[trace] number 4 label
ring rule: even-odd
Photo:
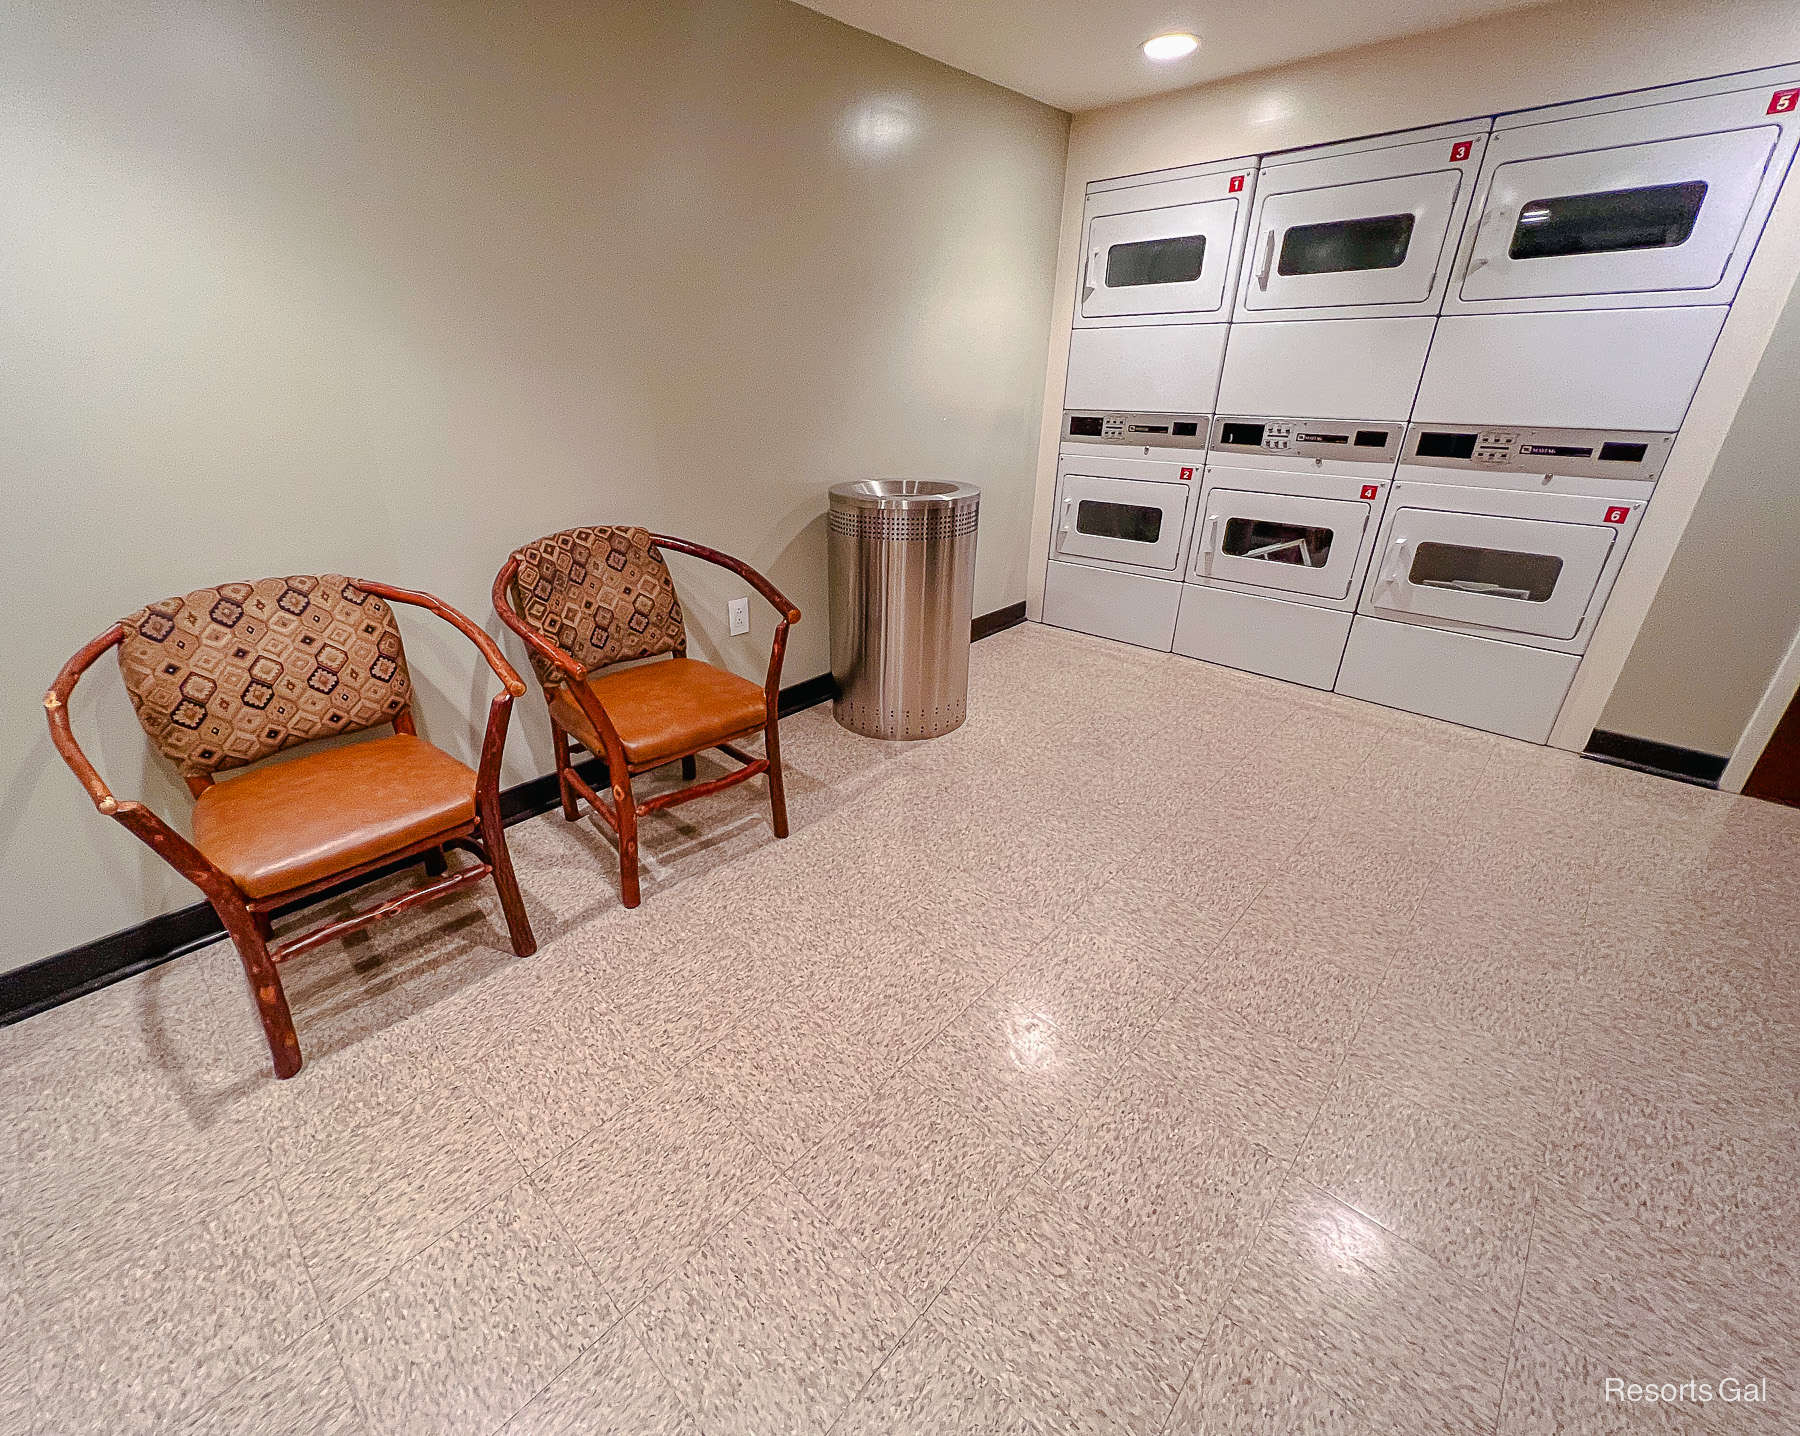
[[[1771,115],[1792,113],[1800,108],[1800,87],[1774,92],[1770,100],[1766,113]]]

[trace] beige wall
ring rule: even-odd
[[[1663,0],[1571,0],[1075,116],[1071,130],[1038,470],[1039,500],[1031,545],[1031,609],[1035,616],[1041,600],[1058,427],[1085,184],[1096,179],[1342,139],[1800,60],[1800,9],[1790,0],[1735,0],[1731,3],[1667,3]],[[1800,186],[1789,185],[1776,210],[1671,461],[1551,741],[1580,748],[1597,721],[1732,421],[1800,265]],[[1769,670],[1733,677],[1760,692]],[[1713,730],[1734,721],[1722,705],[1706,720]],[[1800,586],[1780,596],[1790,616],[1800,604]],[[1761,665],[1761,638],[1739,651]]]
[[[1797,401],[1800,393],[1800,289],[1785,307],[1638,637],[1602,715],[1602,728],[1729,757],[1800,624],[1800,447],[1796,446]]]
[[[357,0],[175,0],[104,6],[25,0],[0,11],[0,463],[7,499],[0,568],[8,635],[1,647],[0,968],[18,965],[198,897],[88,806],[49,746],[38,698],[65,656],[140,602],[225,578],[342,569],[436,590],[498,631],[486,598],[492,575],[514,543],[573,522],[635,521],[731,550],[767,571],[807,613],[788,651],[790,680],[826,670],[824,488],[859,474],[938,475],[984,486],[977,612],[1021,599],[1067,117],[781,0],[365,4]],[[490,684],[466,644],[429,620],[403,615],[428,736],[468,756]],[[184,814],[187,799],[143,741],[109,662],[76,695],[75,724],[117,790]],[[770,625],[727,639],[723,601],[744,589],[681,569],[699,649],[760,676]],[[547,733],[535,695],[516,721],[504,781],[548,772]]]

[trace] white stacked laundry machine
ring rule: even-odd
[[[1090,185],[1086,200],[1083,261],[1070,350],[1044,609],[1048,623],[1164,650],[1170,648],[1180,601],[1181,583],[1255,183],[1255,161],[1234,161]]]
[[[1394,492],[1338,686],[1353,695],[1541,742],[1547,738],[1677,434],[1793,154],[1795,67],[1499,117],[1481,172],[1478,216],[1466,227],[1422,381]]]
[[[1333,686],[1444,290],[1451,255],[1468,209],[1489,126],[1484,120],[1269,157],[1259,171],[1248,249],[1226,351],[1198,526],[1172,648],[1177,652],[1323,688]]]
[[[1796,147],[1800,65],[1322,147],[1229,166],[1252,192],[1229,323],[1210,317],[1204,364],[1185,363],[1189,417],[1215,407],[1200,473],[1199,493],[1170,511],[1150,606],[1120,589],[1103,623],[1066,587],[1046,619],[1539,742],[1547,738],[1684,418]],[[1083,340],[1084,308],[1072,350],[1052,559],[1080,540],[1070,481],[1089,460],[1077,393],[1104,393],[1119,412],[1101,416],[1101,427],[1125,436],[1158,389],[1131,368],[1160,362],[1145,349],[1125,365]],[[1113,262],[1090,195],[1088,276]]]

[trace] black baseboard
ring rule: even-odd
[[[1024,600],[1000,609],[975,617],[971,625],[972,639],[978,641],[1024,622],[1026,618],[1026,605]]]
[[[783,688],[779,700],[779,712],[784,717],[814,706],[835,700],[839,693],[832,674],[828,672]]]
[[[224,931],[209,903],[196,903],[0,974],[0,1027],[21,1020],[147,970],[219,939]],[[546,775],[501,790],[501,813],[508,826],[554,809],[560,801],[555,774]],[[836,698],[837,689],[831,675],[826,673],[783,687],[778,708],[783,717]],[[970,627],[976,641],[1024,621],[1025,606],[1022,602],[976,618]],[[308,900],[308,905],[390,875],[408,865],[403,863],[372,872],[361,879]],[[595,789],[604,789],[607,781],[604,762],[592,758],[577,765],[578,771]]]
[[[1593,731],[1583,755],[1599,761],[1694,785],[1716,789],[1728,762],[1727,757],[1605,730]]]

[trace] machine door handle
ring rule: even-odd
[[[1215,514],[1208,517],[1203,535],[1202,556],[1204,574],[1210,576],[1213,569],[1213,561],[1218,549],[1219,533],[1223,515]]]
[[[1410,540],[1405,538],[1397,538],[1391,541],[1388,553],[1384,561],[1379,587],[1384,590],[1400,585],[1405,567],[1406,552],[1410,544]]]
[[[1274,259],[1277,230],[1272,227],[1265,236],[1262,259],[1257,277],[1259,290],[1267,292]]]
[[[1083,298],[1084,303],[1093,297],[1098,287],[1097,276],[1099,272],[1102,254],[1101,250],[1095,249],[1090,256],[1086,271]]]
[[[1500,207],[1483,214],[1477,223],[1474,238],[1470,248],[1470,257],[1460,279],[1464,282],[1490,262],[1490,257],[1483,252],[1484,239],[1496,228],[1505,229],[1509,210],[1505,207]]]
[[[1061,538],[1066,542],[1070,532],[1071,524],[1071,513],[1076,499],[1072,497],[1066,497],[1063,505],[1062,520],[1060,527]]]

